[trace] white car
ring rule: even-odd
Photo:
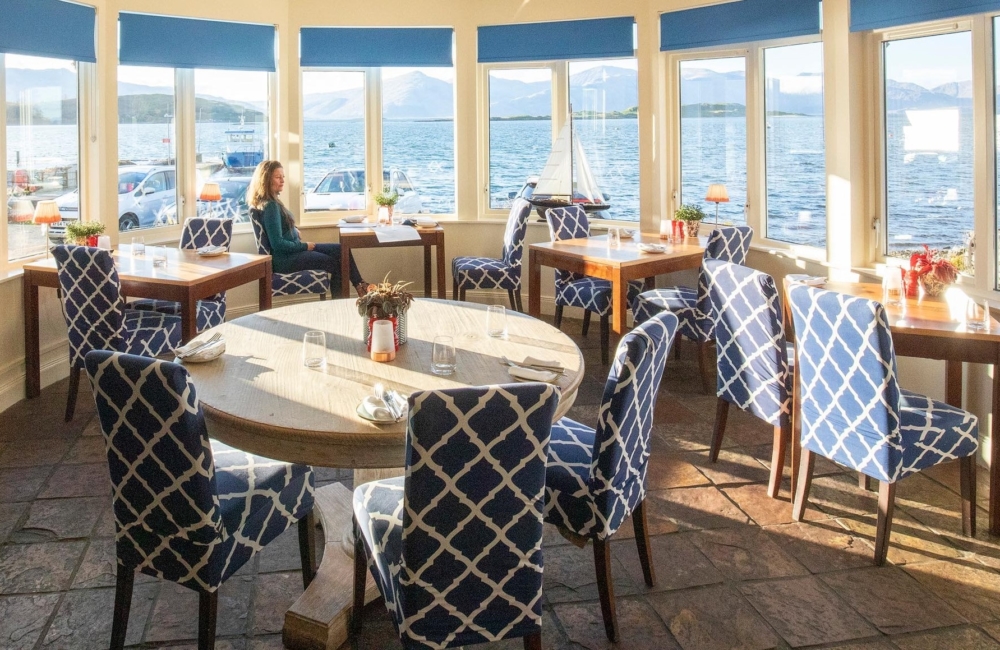
[[[170,213],[176,202],[176,182],[174,166],[140,166],[130,165],[120,167],[118,180],[119,210],[119,230],[122,231],[166,225],[170,223]],[[65,221],[79,219],[79,194],[76,190],[55,199]],[[52,232],[53,239],[57,236],[57,232]]]
[[[327,174],[313,189],[306,194],[305,210],[364,210],[366,206],[366,192],[367,188],[364,169],[335,169]],[[398,169],[383,170],[383,183],[399,194],[399,199],[395,206],[396,211],[407,214],[415,214],[423,211],[422,201],[406,173]]]

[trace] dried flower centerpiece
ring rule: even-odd
[[[402,282],[390,283],[387,274],[382,283],[368,285],[366,293],[357,299],[358,312],[364,319],[364,339],[370,348],[372,325],[377,320],[390,320],[393,324],[396,341],[396,347],[406,342],[406,313],[413,299],[413,295],[405,289],[411,282]]]
[[[910,260],[910,270],[916,273],[918,279],[926,294],[932,296],[938,296],[943,292],[946,286],[955,282],[958,277],[958,268],[938,251],[930,248],[925,243],[923,252],[912,253]]]

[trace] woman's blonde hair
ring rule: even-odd
[[[280,205],[280,201],[273,193],[271,188],[272,175],[278,170],[283,168],[280,162],[273,160],[265,160],[258,164],[253,173],[247,192],[247,200],[251,208],[263,210],[270,201],[277,201]]]

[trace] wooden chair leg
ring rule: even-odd
[[[321,293],[323,294],[319,294],[319,299],[320,301],[324,301],[328,300],[329,296],[325,293]]]
[[[721,397],[717,399],[717,405],[716,416],[713,434],[713,438],[710,450],[710,462],[715,463],[717,461],[727,422],[730,403]]]
[[[787,447],[791,437],[791,426],[790,421],[786,421],[785,424],[774,427],[772,456],[771,467],[768,490],[768,495],[773,499],[779,498],[778,497],[783,476]]]
[[[307,515],[298,521],[298,526],[299,546],[302,569],[303,583],[304,589],[308,588],[314,578],[316,573],[315,552],[315,535],[314,531],[315,521],[314,515],[311,510]]]
[[[607,638],[614,643],[618,641],[617,622],[611,568],[610,543],[606,540],[601,541],[595,539],[593,543],[597,582],[600,602]]]
[[[808,503],[808,499],[815,463],[815,458],[812,451],[802,448],[800,456],[800,464],[797,481],[797,485],[794,486],[795,490],[795,495],[792,515],[794,521],[801,521]]]
[[[681,343],[682,337],[677,333],[673,344],[674,358],[676,360],[680,360],[681,356]]]
[[[609,362],[610,330],[610,315],[606,314],[600,318],[600,341],[602,365],[607,366]]]
[[[876,566],[884,565],[887,555],[888,546],[891,530],[894,506],[894,500],[896,483],[881,481],[879,487],[878,517],[877,522],[874,562]]]
[[[453,282],[452,301],[458,301],[459,287],[457,276],[453,276]]]
[[[199,592],[199,615],[198,650],[214,650],[217,622],[218,590],[211,592]]]
[[[134,570],[118,564],[117,570],[115,600],[111,641],[110,650],[123,650],[125,642],[134,582]]]
[[[515,297],[513,289],[508,289],[508,298],[510,306],[511,311],[518,311]]]
[[[74,415],[77,398],[79,390],[80,378],[82,369],[78,367],[71,367],[70,369],[68,393],[67,398],[65,414],[65,421],[68,422],[72,421]]]
[[[368,561],[367,552],[358,523],[355,517],[354,522],[354,573],[353,606],[351,616],[351,630],[354,634],[361,632],[362,622],[362,614],[364,606],[368,568]]]
[[[862,472],[858,472],[858,487],[865,491],[871,491],[872,487],[871,478]]]
[[[715,370],[715,366],[709,362],[709,352],[710,344],[707,342],[698,342],[698,358],[700,371],[702,379],[703,391],[708,394],[713,394],[714,382],[713,371]]]
[[[554,319],[553,324],[555,328],[559,329],[561,326],[563,315],[563,305],[556,305],[554,315]]]
[[[466,299],[466,291],[467,291],[465,287],[461,287],[459,293],[459,300],[465,303]]]
[[[518,289],[515,291],[515,295],[517,303],[517,312],[524,313],[522,301],[521,291],[522,290]]]
[[[536,632],[532,634],[524,637],[524,650],[542,650],[541,632]]]
[[[651,546],[649,540],[647,520],[645,509],[645,498],[638,503],[632,514],[633,525],[639,558],[645,582],[648,587],[655,587],[655,571],[653,566]]]
[[[584,312],[582,328],[581,333],[583,337],[587,336],[589,331],[591,320],[591,313],[589,310],[585,310]]]
[[[960,459],[960,477],[962,504],[962,520],[963,536],[974,537],[976,533],[976,473],[977,469],[975,455]]]

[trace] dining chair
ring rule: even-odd
[[[181,338],[181,319],[177,316],[126,308],[122,298],[119,277],[110,251],[91,247],[60,245],[52,249],[56,265],[64,318],[68,328],[70,379],[64,420],[70,422],[74,415],[81,374],[86,354],[92,350],[109,350],[151,357],[158,356],[179,347]]]
[[[179,245],[180,250],[196,250],[208,246],[220,246],[229,249],[231,244],[233,224],[233,219],[220,218],[190,217],[185,221]],[[220,325],[225,321],[226,305],[226,292],[221,292],[197,302],[197,330],[201,331]],[[182,308],[179,302],[146,298],[129,301],[128,307],[132,309],[154,311],[180,317]]]
[[[730,404],[761,419],[773,426],[773,445],[768,494],[771,498],[777,498],[783,476],[787,447],[791,439],[791,375],[779,294],[772,277],[764,273],[726,261],[711,259],[703,262],[708,279],[711,311],[715,318],[714,331],[717,348],[717,410],[710,455],[711,463],[717,462],[726,427]]]
[[[316,270],[306,270],[288,273],[272,273],[272,296],[279,296],[314,294],[318,294],[321,300],[326,300],[330,292],[330,275],[326,271]],[[262,211],[255,209],[250,209],[250,218],[258,254],[265,255],[272,255],[271,247],[262,223]]]
[[[664,311],[670,311],[678,316],[680,322],[679,334],[697,343],[699,367],[701,373],[703,390],[707,393],[711,392],[712,379],[709,358],[710,345],[714,338],[713,330],[714,324],[709,296],[709,280],[703,263],[699,270],[698,288],[678,286],[651,290],[641,293],[632,303],[635,323],[642,323],[652,315]],[[745,262],[754,231],[745,226],[717,228],[709,235],[703,260],[718,259],[741,265]],[[680,349],[679,337],[674,351],[679,357]]]
[[[596,429],[566,418],[559,419],[552,427],[546,482],[545,520],[572,535],[593,541],[598,591],[607,638],[614,643],[619,639],[611,570],[610,539],[631,514],[640,562],[646,584],[651,587],[656,583],[645,512],[646,478],[650,455],[650,439],[657,395],[668,352],[678,327],[678,318],[670,312],[661,312],[635,328],[621,339],[605,386]]]
[[[458,257],[453,259],[452,269],[453,283],[453,300],[465,300],[466,290],[507,289],[511,309],[522,312],[521,290],[523,247],[528,221],[532,207],[526,200],[517,197],[510,208],[504,239],[501,259],[477,257]]]
[[[527,650],[541,650],[543,554],[542,545],[546,466],[552,421],[559,398],[559,389],[547,384],[529,383],[415,392],[409,398],[405,477],[369,482],[354,489],[355,562],[352,630],[360,632],[368,566],[405,648],[445,648],[522,637]]]
[[[198,650],[209,650],[214,647],[219,587],[259,551],[297,522],[304,583],[307,587],[315,574],[313,524],[314,476],[311,468],[256,456],[210,440],[194,384],[183,365],[108,351],[91,351],[86,357],[86,368],[92,384],[104,438],[112,486],[116,537],[116,586],[111,645],[112,650],[124,647],[135,571],[180,584],[199,593]]]
[[[596,313],[600,318],[601,335],[600,339],[602,364],[607,366],[609,358],[610,318],[612,310],[612,296],[613,286],[610,281],[591,277],[577,273],[556,269],[555,274],[555,313],[554,324],[557,329],[561,327],[564,307],[576,307],[584,310],[582,333],[585,338],[589,329],[591,313]],[[583,208],[577,205],[567,207],[551,208],[546,211],[546,215],[551,241],[584,238],[590,237],[590,227],[589,220]],[[629,281],[627,289],[627,301],[630,306],[645,286],[643,281]]]
[[[969,412],[899,388],[894,348],[885,308],[878,302],[794,283],[786,288],[795,330],[798,404],[802,448],[792,517],[800,522],[807,506],[816,453],[880,481],[874,560],[877,566],[885,562],[891,529],[896,483],[913,473],[952,460],[959,460],[964,535],[976,535],[976,461],[979,427],[978,418]]]

